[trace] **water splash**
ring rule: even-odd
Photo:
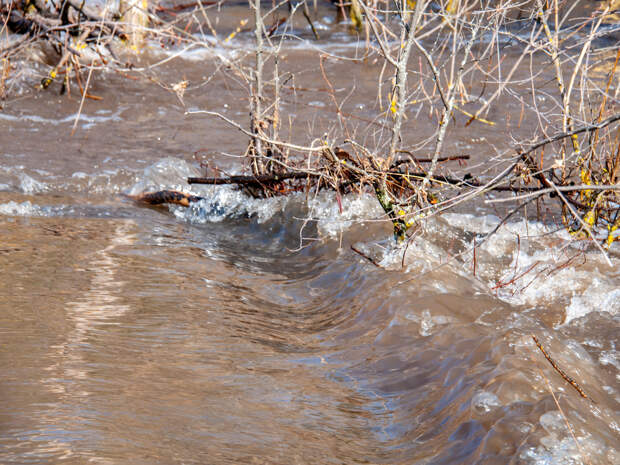
[[[0,215],[11,216],[33,217],[48,216],[50,212],[50,209],[41,207],[37,205],[33,204],[29,201],[25,201],[20,203],[13,201],[9,201],[8,203],[0,204]]]

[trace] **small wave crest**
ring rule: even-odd
[[[15,190],[25,194],[34,194],[44,192],[48,190],[49,186],[46,182],[35,179],[35,174],[31,170],[29,174],[24,171],[24,167],[20,165],[16,167],[0,167],[0,190],[10,191]],[[42,172],[44,174],[48,173]]]
[[[185,179],[201,175],[199,170],[183,160],[174,158],[166,158],[146,168],[139,181],[127,192],[132,196],[143,192],[169,189],[182,191],[202,197],[201,201],[193,203],[189,208],[169,207],[176,216],[190,222],[201,224],[243,217],[253,218],[262,223],[285,211],[296,218],[301,225],[304,221],[317,224],[319,233],[325,236],[333,236],[346,230],[357,221],[372,218],[377,218],[380,214],[380,209],[374,198],[368,195],[350,196],[342,200],[340,206],[332,193],[321,193],[307,199],[306,195],[301,193],[264,199],[256,199],[246,195],[243,191],[231,186],[222,186],[192,185],[189,189]]]
[[[11,216],[33,217],[42,216],[49,216],[50,212],[49,208],[41,207],[28,201],[25,201],[20,203],[13,201],[8,201],[10,202],[0,204],[0,215]]]
[[[593,311],[606,311],[615,316],[620,309],[620,294],[618,290],[618,272],[609,267],[599,251],[587,242],[574,241],[564,228],[551,227],[540,222],[522,220],[504,225],[476,250],[476,260],[477,276],[484,281],[495,295],[511,304],[535,307],[550,305],[560,305],[566,307],[564,325]],[[478,240],[493,229],[500,221],[498,217],[457,214],[446,214],[443,218],[462,231],[461,237],[470,237],[467,246],[473,246],[474,239]],[[474,263],[473,249],[465,254],[465,264]]]

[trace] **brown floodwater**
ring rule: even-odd
[[[60,97],[57,83],[45,92],[33,88],[49,68],[26,60],[0,116],[0,464],[328,464],[620,464],[620,280],[618,247],[610,250],[611,268],[594,248],[568,243],[568,235],[534,219],[511,221],[477,251],[475,270],[469,246],[497,225],[500,213],[488,206],[472,205],[428,221],[423,234],[411,244],[402,268],[402,253],[392,247],[389,227],[379,221],[379,208],[370,196],[350,195],[342,199],[342,212],[329,194],[257,201],[227,187],[187,186],[185,177],[202,173],[197,161],[207,161],[231,172],[240,172],[247,139],[221,120],[188,111],[213,110],[246,124],[248,95],[239,75],[219,72],[219,56],[234,56],[236,39],[250,47],[250,32],[241,32],[229,48],[219,45],[167,51],[153,45],[140,56],[132,73],[96,72],[90,92],[102,100],[87,100],[73,135],[71,130],[79,108],[78,89]],[[327,7],[316,16],[322,38],[315,42],[303,20],[298,22],[300,40],[285,45],[281,67],[296,76],[283,93],[283,135],[301,145],[323,137],[350,137],[379,147],[388,131],[376,124],[379,61],[323,59],[324,70],[346,115],[347,128],[341,128],[316,48],[336,56],[363,57],[364,47],[344,24],[333,23],[333,10]],[[464,126],[467,116],[458,115],[445,149],[470,154],[472,171],[486,168],[485,161],[510,147],[509,137],[533,138],[538,122],[531,118],[518,121],[524,100],[507,93],[487,116],[501,127]],[[178,188],[207,197],[191,208],[145,208],[122,195],[157,188]],[[414,144],[434,131],[437,117],[415,107],[409,112],[403,144]],[[535,334],[550,354],[590,397],[585,400],[553,370],[531,339]],[[221,16],[222,37],[230,33],[248,12],[239,5]],[[536,68],[553,93],[553,69],[543,57],[534,56],[522,73]],[[351,244],[382,261],[382,269],[350,250]],[[168,89],[183,79],[189,83],[182,99]],[[506,66],[517,58],[506,49]]]

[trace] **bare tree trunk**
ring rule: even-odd
[[[127,31],[129,38],[130,46],[134,51],[138,51],[143,46],[147,26],[149,22],[148,11],[148,0],[120,0],[120,11],[122,15],[122,19],[127,25]]]
[[[260,0],[250,0],[250,6],[254,10],[255,22],[255,38],[256,46],[255,57],[254,82],[251,101],[251,132],[256,136],[252,138],[250,150],[252,158],[252,171],[254,175],[258,175],[263,174],[263,165],[260,158],[263,154],[262,146],[262,142],[259,136],[262,134],[262,127],[264,123],[262,111],[263,87],[264,53],[263,31],[264,27],[261,12]]]

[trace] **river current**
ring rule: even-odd
[[[425,221],[424,231],[406,250],[395,248],[376,201],[368,195],[348,195],[339,203],[328,193],[256,201],[230,187],[187,186],[184,178],[201,174],[200,161],[239,173],[247,139],[220,120],[186,111],[212,109],[244,122],[247,98],[239,84],[217,74],[213,52],[197,48],[177,53],[153,50],[142,60],[159,63],[156,80],[145,73],[135,80],[111,71],[96,73],[91,91],[101,101],[87,101],[72,135],[79,104],[78,94],[58,96],[58,89],[31,90],[47,68],[30,62],[0,114],[0,440],[0,464],[250,464],[605,464],[620,463],[620,353],[618,347],[620,296],[619,247],[610,249],[611,268],[596,248],[571,240],[566,232],[534,218],[511,220],[473,254],[471,245],[498,225],[502,214],[480,204]],[[311,56],[312,44],[288,48],[287,61],[299,74],[286,109],[297,122],[287,130],[292,140],[328,130],[336,116]],[[353,65],[357,95],[374,99],[376,74],[364,71],[373,64],[325,63],[334,88],[344,98]],[[161,188],[179,189],[206,197],[190,207],[151,208],[136,204],[125,195]],[[447,147],[476,153],[477,144],[499,145],[497,130],[456,128]],[[586,400],[551,367],[531,338],[534,334],[554,360],[589,395]],[[358,119],[373,113],[358,97],[343,107]],[[181,98],[169,89],[183,79],[190,84]],[[343,43],[328,50],[356,54],[355,43]],[[351,249],[351,245],[376,261],[379,267]],[[323,30],[348,37],[334,25]],[[517,131],[530,131],[526,120]]]

